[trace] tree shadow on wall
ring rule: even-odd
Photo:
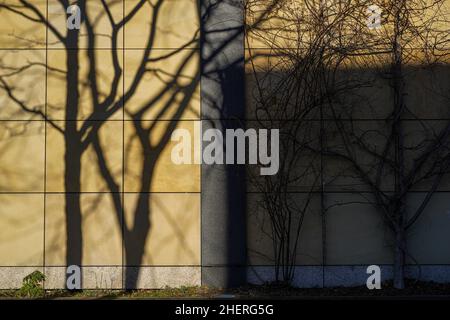
[[[66,23],[69,1],[60,0],[47,9],[36,2],[21,0],[19,5],[0,4],[0,11],[48,33],[48,41],[31,39],[26,42],[29,49],[47,48],[45,59],[26,59],[15,63],[2,58],[0,81],[1,93],[25,120],[36,119],[46,121],[47,157],[47,190],[63,193],[63,214],[54,223],[56,237],[48,237],[47,241],[65,239],[65,245],[46,243],[48,261],[53,261],[51,256],[54,249],[58,257],[64,255],[64,265],[103,265],[93,253],[86,262],[87,253],[103,242],[118,241],[109,239],[102,229],[102,218],[95,227],[87,225],[88,217],[98,215],[102,209],[110,213],[103,219],[115,220],[114,235],[118,232],[123,248],[123,258],[121,252],[107,252],[105,256],[111,255],[111,265],[125,264],[123,284],[128,288],[137,288],[141,266],[154,258],[145,258],[151,232],[159,227],[153,224],[155,196],[154,191],[170,192],[170,188],[163,190],[167,185],[176,187],[179,179],[191,179],[190,175],[174,175],[183,171],[168,164],[167,150],[174,130],[188,122],[200,120],[198,91],[201,75],[199,48],[200,3],[193,1],[184,3],[182,7],[169,0],[109,1],[75,1],[81,11],[81,29],[67,30]],[[33,99],[21,97],[24,81],[30,70],[40,70],[46,75],[47,85],[46,103],[37,104]],[[200,260],[195,250],[184,243],[184,227],[171,218],[169,233],[177,238],[176,246],[187,255],[190,262]],[[206,65],[237,36],[235,31],[230,38],[220,39],[221,44],[202,63]],[[14,25],[12,38],[22,43],[29,31]],[[83,203],[85,193],[105,194],[92,200],[92,205]],[[93,236],[97,242],[87,241],[86,228],[103,236]],[[114,144],[122,140],[122,150],[117,151]],[[101,204],[108,196],[109,210]],[[61,235],[64,229],[57,221],[64,223],[66,235]],[[209,13],[215,9],[216,4],[212,4]],[[166,180],[164,186],[160,188],[161,180]],[[178,19],[187,14],[192,16]]]

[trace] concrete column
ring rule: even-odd
[[[245,110],[244,77],[244,37],[243,33],[244,13],[242,0],[201,0],[202,26],[202,35],[201,48],[202,56],[201,101],[201,111],[203,132],[209,128],[219,129],[224,133],[227,128],[235,128],[244,127]],[[202,225],[202,284],[217,287],[234,287],[246,283],[246,225],[245,170],[244,166],[230,165],[208,165],[202,164],[202,191],[201,195]]]

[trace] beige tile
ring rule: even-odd
[[[409,230],[408,237],[408,246],[411,256],[422,264],[437,265],[448,265],[450,262],[450,253],[447,245],[449,237],[449,229],[450,216],[449,203],[450,193],[446,192],[438,192],[433,195],[432,199],[425,208],[419,219],[413,224]],[[417,211],[428,194],[415,192],[407,195],[406,206],[408,217],[412,217]],[[415,266],[415,262],[410,260],[409,263]]]
[[[402,124],[405,149],[404,154],[405,159],[404,164],[406,175],[413,174],[414,179],[413,184],[409,190],[427,192],[433,189],[437,180],[440,183],[437,185],[432,199],[436,199],[438,191],[446,191],[450,190],[450,174],[445,174],[439,179],[439,173],[442,167],[442,163],[447,155],[444,151],[438,151],[438,147],[431,149],[433,145],[437,145],[438,137],[442,136],[448,127],[449,120],[413,120],[411,121],[404,121]],[[425,162],[417,172],[412,172],[415,166],[424,155],[428,155]],[[448,146],[449,142],[443,142],[443,144]],[[428,150],[435,150],[430,154]],[[450,115],[449,111],[446,112]]]
[[[322,256],[321,222],[320,207],[320,194],[315,194],[309,195],[305,193],[290,193],[288,197],[291,206],[297,209],[292,212],[290,233],[291,235],[290,244],[293,245],[296,239],[297,226],[301,223],[301,227],[299,232],[295,263],[298,265],[320,265]],[[263,194],[257,193],[252,193],[247,195],[247,208],[249,208],[247,214],[247,241],[248,265],[275,265],[275,258],[273,242],[274,236],[272,222],[268,212],[264,207],[263,198]],[[302,221],[299,208],[304,208],[308,200],[310,201]]]
[[[246,35],[246,47],[253,48],[298,48],[303,41],[307,41],[308,36],[311,29],[308,19],[310,16],[300,1],[284,1],[271,8],[271,3],[263,0],[257,0],[250,3],[246,8],[246,23],[248,29]],[[311,3],[310,5],[311,11],[318,4]]]
[[[389,132],[389,128],[384,121],[348,121],[342,123],[342,128],[349,138],[352,147],[350,155],[371,181],[376,184],[380,161],[377,157],[360,147],[360,143],[370,150],[382,150],[388,142],[385,132]],[[355,168],[352,163],[339,157],[327,157],[324,162],[323,174],[324,176],[324,187],[326,191],[333,192],[369,192],[373,189],[363,178]],[[350,152],[345,148],[348,142],[344,142],[342,135],[337,127],[336,123],[328,122],[327,147],[327,151],[348,156]],[[394,175],[391,166],[385,166],[381,174],[379,185],[380,190],[385,191],[394,191]]]
[[[412,67],[408,69],[405,78],[407,94],[405,98],[405,102],[412,114],[419,119],[446,119],[450,117],[450,110],[448,106],[448,97],[446,93],[450,85],[450,60],[449,62],[436,65],[431,68],[425,68],[423,66]],[[410,114],[405,117],[412,117]]]
[[[385,49],[390,47],[388,39],[392,39],[394,32],[393,9],[389,7],[391,2],[378,4],[382,10],[381,29],[371,29],[367,27],[368,16],[367,11],[369,6],[373,4],[369,1],[347,2],[329,0],[312,2],[307,5],[302,1],[295,0],[289,1],[281,1],[276,5],[272,7],[272,2],[263,0],[255,0],[248,3],[246,10],[247,37],[246,46],[253,48],[287,48],[298,49],[309,47],[313,41],[317,40],[318,31],[317,25],[322,24],[321,19],[329,26],[328,32],[331,36],[331,44],[341,47],[355,48],[364,43],[365,50],[373,45],[381,45]],[[439,3],[431,0],[412,3],[408,15],[409,28],[402,31],[401,40],[407,47],[418,48],[423,47],[425,38],[429,41],[436,41],[437,47],[441,47],[445,43],[444,39],[448,39],[448,18],[450,6],[447,0]],[[417,36],[417,30],[424,30],[428,32],[423,32],[423,36]],[[323,12],[323,16],[319,13]]]
[[[376,210],[372,204],[375,200],[367,194],[326,193],[324,198],[327,215],[326,221],[327,227],[327,265],[349,265],[374,264],[391,264],[393,260],[392,252],[393,244],[392,233],[383,220],[383,216],[380,212]]]
[[[0,76],[6,84],[7,88],[2,84],[0,87],[0,120],[12,120],[43,119],[43,116],[35,113],[35,111],[45,112],[45,65],[46,57],[45,50],[0,50]],[[10,89],[11,97],[8,93],[8,87]]]
[[[123,48],[123,27],[117,35],[117,41],[115,45],[112,44],[113,28],[108,17],[108,12],[103,6],[101,1],[95,0],[86,0],[86,12],[81,12],[82,18],[88,16],[95,35],[95,48]],[[65,37],[67,34],[67,15],[63,7],[58,0],[49,0],[49,19],[53,26]],[[106,0],[109,11],[117,25],[123,18],[123,5],[122,1],[110,0]],[[79,44],[79,48],[89,48],[86,24],[82,22],[80,31]],[[64,48],[64,45],[53,32],[49,29],[49,48]]]
[[[67,62],[67,54],[65,50],[48,50],[48,56],[49,70],[47,79],[48,91],[48,114],[52,119],[61,120],[83,120],[87,119],[94,120],[122,119],[123,115],[122,108],[111,115],[106,116],[105,112],[121,99],[123,91],[123,76],[119,79],[113,101],[101,110],[94,110],[94,104],[92,100],[91,85],[89,74],[91,66],[88,56],[88,50],[80,50],[78,55],[80,67],[79,76],[78,91],[80,95],[79,108],[77,117],[71,117],[67,118],[66,114],[67,92],[66,84]],[[107,97],[113,94],[113,82],[116,72],[113,66],[113,52],[110,50],[95,50],[96,76],[96,81],[98,89],[98,99],[99,103],[103,103]],[[122,69],[123,55],[121,50],[116,50],[118,60]]]
[[[124,188],[125,192],[138,192],[142,191],[147,192],[200,192],[200,164],[186,164],[178,165],[173,163],[171,157],[172,149],[179,142],[174,142],[170,141],[170,121],[143,121],[140,125],[147,130],[151,129],[149,134],[143,134],[145,143],[150,143],[153,149],[145,152],[133,122],[127,121],[125,124],[125,175]],[[194,124],[199,122],[193,121],[179,121],[176,128],[188,130],[192,137],[191,146],[191,159],[193,159]],[[149,190],[142,190],[142,184],[143,178],[151,177],[151,185]],[[155,164],[143,168],[145,158],[154,160]],[[160,151],[156,149],[159,143],[163,144]],[[167,145],[163,139],[167,139]]]
[[[65,162],[64,158],[65,150],[65,143],[64,136],[58,131],[50,126],[48,126],[47,139],[47,192],[75,192],[78,190],[65,190],[64,184]],[[122,174],[122,131],[123,125],[121,121],[109,121],[102,123],[98,134],[101,146],[103,150],[103,155],[110,173],[114,178],[120,190]],[[110,190],[101,173],[97,155],[91,143],[83,154],[81,161],[82,165],[81,174],[81,192],[108,192]],[[62,128],[64,128],[64,122],[59,121],[55,122]],[[87,122],[91,125],[97,124],[99,122]],[[85,122],[79,122],[79,127]]]
[[[45,48],[46,44],[46,29],[45,24],[32,20],[40,18],[30,9],[26,8],[17,0],[5,0],[1,2],[1,4],[20,12],[20,13],[13,12],[0,6],[0,48]],[[29,2],[35,9],[39,11],[42,16],[46,17],[46,0],[33,0],[35,1]],[[28,16],[28,19],[19,13],[24,14]]]
[[[125,108],[127,112],[135,114],[139,112],[142,113],[142,119],[148,120],[181,118],[184,119],[199,119],[200,113],[200,86],[196,77],[198,77],[200,70],[199,52],[197,50],[187,49],[179,52],[172,50],[156,50],[150,56],[150,60],[146,65],[147,71],[141,80],[133,95],[126,102]],[[143,65],[144,57],[144,50],[127,50],[125,53],[125,89],[127,93],[133,87],[137,77],[139,69]],[[181,86],[185,86],[196,82],[196,91],[188,97],[188,102],[182,104],[185,94],[179,92]]]
[[[81,194],[80,200],[82,215],[82,230],[83,248],[82,265],[120,265],[122,262],[121,237],[121,225],[117,219],[116,212],[113,206],[110,194]],[[66,255],[67,227],[65,217],[65,194],[48,194],[46,204],[46,241],[45,245],[47,266],[61,266],[66,265],[65,253]],[[77,197],[73,194],[69,194],[68,197]]]
[[[125,31],[125,48],[146,48],[151,34],[154,34],[154,42],[151,48],[168,48],[175,49],[187,46],[193,48],[198,46],[198,41],[191,42],[194,39],[199,39],[199,22],[197,1],[193,0],[149,0],[139,10],[135,16],[126,24]],[[136,6],[140,2],[137,0],[127,0],[125,3],[125,15],[127,16]],[[158,11],[155,11],[155,4],[161,3]],[[155,14],[156,20],[154,18]]]
[[[294,20],[296,10],[289,11],[285,3],[296,5],[295,1],[284,2],[283,5],[277,6],[269,11],[268,7],[270,3],[259,0],[250,2],[246,9],[246,23],[249,28],[246,34],[246,47],[255,48],[269,48],[278,47],[280,48],[293,46],[295,42],[293,39],[296,39],[295,24]]]
[[[44,169],[45,147],[45,133],[44,129],[45,123],[41,121],[25,122],[27,121],[0,121],[0,191],[5,192],[44,192]]]
[[[151,226],[148,235],[142,260],[142,265],[200,265],[200,194],[174,194],[166,193],[164,194],[149,194],[150,212],[144,214],[150,217]],[[139,199],[139,194],[124,194],[126,230],[133,230],[133,226],[142,223],[135,218],[138,214],[143,216],[143,212],[136,212],[137,202]],[[127,233],[127,239],[132,240],[136,233]],[[124,250],[136,250],[136,247],[131,247]]]
[[[0,227],[2,231],[0,234],[0,265],[5,266],[38,266],[43,264],[44,218],[44,194],[0,194]]]

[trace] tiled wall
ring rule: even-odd
[[[323,190],[320,182],[315,188],[308,174],[288,187],[294,202],[301,203],[312,197],[300,232],[296,263],[304,269],[317,266],[318,277],[327,278],[320,266],[324,263],[329,266],[343,266],[393,263],[393,238],[380,213],[370,204],[374,202],[369,186],[361,180],[349,164],[341,160],[319,157],[316,161],[318,167],[322,162],[323,170],[322,174]],[[247,125],[251,127],[270,118],[260,111],[257,118],[255,97],[259,96],[258,85],[267,85],[267,92],[278,91],[281,98],[287,96],[283,90],[292,84],[286,76],[285,87],[279,82],[285,74],[296,73],[287,67],[290,58],[304,51],[299,37],[304,36],[303,43],[308,43],[307,35],[298,30],[308,30],[308,26],[301,26],[301,2],[289,1],[272,10],[261,24],[247,32],[246,47]],[[424,132],[438,132],[450,119],[448,94],[450,69],[448,59],[444,59],[432,68],[425,68],[422,50],[418,38],[407,44],[411,55],[404,69],[407,85],[406,104],[415,116],[407,116],[402,120],[406,133],[406,144],[411,147],[424,138]],[[378,79],[371,88],[361,88],[342,98],[346,108],[354,105],[351,115],[342,113],[344,125],[353,126],[360,133],[367,131],[386,133],[386,118],[393,100],[388,78],[382,75],[383,66],[388,70],[390,55],[366,52],[362,57],[347,58],[337,72],[338,80]],[[450,252],[446,244],[449,240],[448,229],[450,225],[450,191],[449,184],[450,178],[446,175],[420,221],[408,232],[409,251],[419,264],[446,265],[450,264]],[[274,265],[274,258],[270,218],[263,208],[261,193],[251,182],[248,186],[248,234],[249,262],[256,274],[249,273],[250,278],[258,282],[258,268]],[[341,145],[332,116],[325,106],[323,117],[317,112],[302,120],[303,135],[311,135],[311,140],[319,144],[319,131],[321,122],[325,129],[324,145],[331,150]],[[407,211],[411,212],[418,207],[419,200],[424,198],[424,191],[429,190],[429,183],[410,191],[408,198]],[[247,7],[247,24],[251,26],[265,9],[264,1],[255,1]],[[370,139],[375,150],[379,150],[386,140],[382,135],[370,134],[363,139]],[[385,192],[393,191],[394,185],[393,176],[384,176],[381,186]],[[364,168],[370,168],[372,159],[358,153]],[[450,24],[443,22],[438,24],[434,32],[448,30]],[[448,15],[450,2],[446,1],[440,12],[443,16]],[[363,59],[373,62],[365,69],[361,67]],[[406,157],[411,160],[414,156],[414,151],[410,150]],[[275,124],[283,123],[277,118],[272,118]],[[322,285],[321,279],[316,280],[314,285]],[[283,128],[279,128],[281,140],[283,138]],[[301,216],[297,211],[294,216]]]
[[[52,26],[33,21],[0,7],[0,180],[0,288],[19,287],[23,277],[35,270],[46,272],[46,288],[62,288],[65,284],[67,227],[65,202],[79,196],[82,216],[83,253],[82,258],[84,288],[123,288],[131,281],[135,287],[142,288],[201,284],[201,166],[196,164],[177,166],[169,159],[173,143],[166,136],[175,128],[184,128],[192,132],[202,113],[200,106],[200,85],[196,79],[200,73],[199,22],[197,0],[152,0],[137,8],[139,0],[107,1],[111,16],[107,15],[99,0],[86,0],[87,12],[96,35],[94,48],[89,44],[86,27],[82,25],[79,47],[66,49],[53,30],[66,34],[66,15],[56,0],[35,0],[31,4]],[[358,203],[367,190],[350,176],[335,179],[334,172],[343,168],[341,163],[324,161],[324,177],[329,180],[324,191],[315,193],[301,233],[297,265],[320,266],[323,262],[323,226],[327,231],[326,265],[390,264],[392,260],[392,240],[380,217],[371,206]],[[411,231],[410,242],[414,254],[422,264],[450,264],[450,252],[435,244],[448,242],[450,186],[445,182],[424,215],[420,224]],[[430,93],[422,84],[430,81],[419,67],[411,78],[408,99],[420,118],[403,120],[414,131],[420,120],[435,128],[448,118],[448,101]],[[263,267],[273,265],[270,237],[264,231],[268,226],[258,202],[260,195],[248,185],[248,201],[247,242],[250,266]],[[92,144],[88,144],[81,158],[80,190],[65,185],[66,160],[64,132],[68,124],[73,124],[86,135],[99,126],[98,136],[102,160]],[[388,103],[390,98],[385,88],[361,94],[371,97],[356,109],[354,126],[378,128],[383,122],[383,110],[366,106]],[[80,64],[78,89],[80,94],[77,116],[66,115],[66,57],[70,50],[77,50]],[[282,49],[291,45],[290,30],[274,33],[263,26],[258,33],[249,35],[245,53],[247,58],[256,53],[275,53],[266,43],[273,41]],[[99,102],[107,97],[115,77],[114,65],[122,71],[108,106],[118,106],[112,113],[96,112],[90,92],[89,73],[91,54],[95,55]],[[247,127],[255,121],[252,94],[254,89],[253,66],[246,65],[247,85]],[[147,216],[150,222],[139,265],[127,262],[127,252],[143,249],[133,245],[146,227]],[[140,10],[118,33],[116,46],[111,44],[112,29],[109,19],[119,22],[131,13],[135,7]],[[135,88],[134,84],[151,33],[155,30],[145,74]],[[297,201],[303,201],[310,186],[307,178],[291,189]],[[355,204],[329,210],[326,219],[322,219],[320,195],[328,205],[341,201]],[[276,57],[253,60],[259,73],[276,64]],[[20,7],[17,0],[8,0],[0,2],[34,17],[39,17],[33,9]],[[442,68],[434,75],[441,77],[441,89],[448,90],[449,68]],[[418,189],[411,193],[411,207],[423,193]],[[266,22],[271,29],[279,27],[281,22],[276,19]],[[101,163],[105,165],[111,180],[106,179]],[[231,20],[224,19],[223,25],[235,26]],[[5,95],[5,88],[11,89],[14,96]],[[310,123],[328,120],[312,117]],[[343,77],[355,76],[350,70]],[[386,189],[392,185],[386,177]],[[132,88],[134,94],[123,96]],[[182,88],[191,84],[191,91]],[[144,185],[147,178],[151,180],[148,186]]]
[[[96,41],[94,47],[88,42],[87,28],[82,24],[78,49],[65,47],[55,34],[53,28],[64,36],[67,32],[65,11],[56,0],[31,1],[33,9],[21,7],[20,1],[8,0],[1,3],[37,18],[36,9],[51,25],[31,21],[4,8],[0,8],[0,76],[13,91],[16,101],[1,91],[0,96],[0,256],[0,272],[11,275],[0,287],[21,286],[22,275],[33,269],[45,270],[48,278],[46,284],[48,288],[64,286],[67,230],[65,201],[67,197],[80,197],[82,220],[84,287],[122,287],[125,283],[126,250],[136,250],[129,244],[140,231],[138,226],[149,217],[150,225],[141,259],[138,287],[162,287],[166,285],[195,285],[200,283],[200,165],[174,165],[170,159],[173,143],[166,136],[175,128],[185,128],[192,131],[200,116],[200,103],[198,77],[200,71],[198,40],[199,20],[196,0],[145,1],[141,8],[138,0],[107,1],[111,16],[117,25],[137,7],[139,11],[118,33],[115,46],[110,42],[113,31],[108,16],[100,1],[87,0],[85,9],[92,25]],[[92,144],[88,145],[81,158],[80,190],[65,187],[65,127],[75,122],[79,131],[99,126],[98,138],[106,166],[116,186],[113,190],[102,174],[98,155]],[[66,114],[66,57],[69,50],[78,50],[79,64],[79,111],[75,117]],[[96,113],[90,90],[89,74],[91,53],[95,56],[98,97],[101,103],[110,94],[115,74],[115,61],[122,72],[116,83],[117,89],[109,105],[122,104],[112,114]],[[134,82],[152,31],[155,37],[146,64],[147,71],[134,90]],[[138,206],[142,193],[149,193],[147,209]],[[138,130],[146,130],[143,142],[138,137]],[[192,85],[192,92],[187,93],[179,88]],[[144,187],[143,178],[150,178],[149,188]],[[144,169],[144,158],[154,161]],[[124,97],[131,87],[134,94]],[[114,199],[119,199],[121,206],[115,206]]]

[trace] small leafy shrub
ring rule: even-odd
[[[42,272],[38,271],[34,271],[23,279],[22,287],[20,289],[20,295],[26,297],[34,298],[43,296],[44,291],[43,286],[43,281],[45,280],[45,276]]]

